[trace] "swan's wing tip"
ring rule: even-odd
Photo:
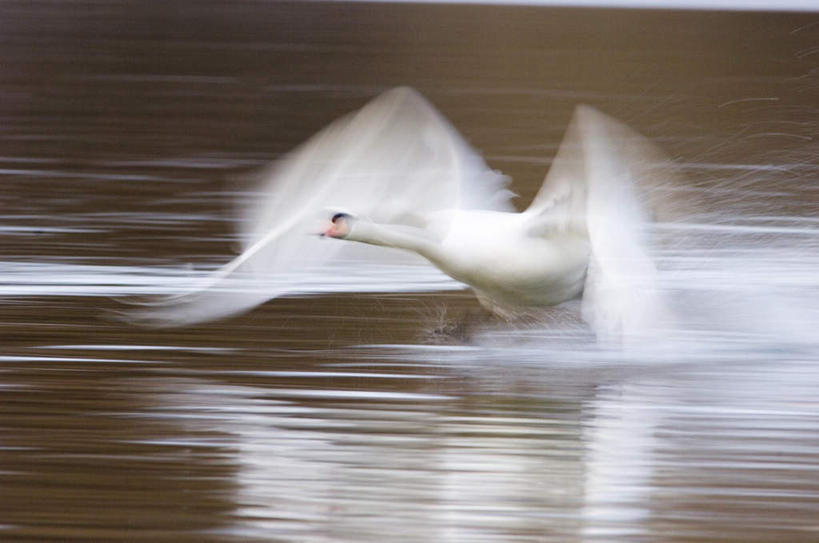
[[[424,105],[429,105],[428,100],[415,88],[408,86],[396,86],[384,92],[377,97],[377,99],[390,99],[414,101]]]
[[[580,103],[575,106],[574,114],[579,117],[585,117],[597,115],[605,115],[596,108],[588,104],[584,103]]]
[[[271,299],[287,293],[287,288],[273,288],[259,284],[249,283],[240,277],[228,282],[221,278],[219,282],[193,290],[171,295],[136,298],[115,299],[127,308],[109,312],[109,316],[115,320],[147,328],[171,328],[199,324],[226,318],[249,310]]]
[[[196,296],[191,294],[183,294],[160,297],[142,298],[114,298],[114,301],[127,307],[123,309],[109,309],[102,311],[101,319],[111,322],[123,323],[141,328],[153,329],[179,327],[211,320],[206,313],[200,314],[200,318],[194,318],[195,313],[187,308],[194,308],[196,304]]]

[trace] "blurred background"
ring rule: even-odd
[[[819,13],[590,9],[519,6],[236,1],[2,0],[0,8],[0,536],[3,541],[816,541],[819,537],[819,370],[817,363],[819,229]],[[238,179],[276,159],[337,117],[399,84],[418,88],[496,168],[511,176],[521,210],[538,189],[576,104],[588,103],[629,124],[663,148],[683,172],[698,215],[664,233],[674,240],[662,261],[668,292],[685,294],[701,315],[687,331],[685,347],[626,355],[598,347],[585,333],[493,326],[470,336],[440,336],[479,308],[469,292],[337,294],[279,299],[230,320],[179,329],[146,330],[110,318],[123,296],[168,293],[187,285],[194,270],[211,270],[235,254],[233,207],[247,186]]]

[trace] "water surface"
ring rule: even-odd
[[[184,2],[89,2],[4,2],[0,8],[0,300],[0,539],[7,541],[775,541],[817,541],[819,533],[818,229],[817,105],[819,28],[815,14],[700,13],[473,6]],[[662,287],[677,305],[681,324],[666,337],[621,349],[598,344],[576,317],[576,303],[556,309],[549,327],[484,321],[472,296],[441,281],[432,292],[372,292],[440,278],[409,276],[402,269],[382,269],[319,284],[328,294],[280,299],[230,320],[180,329],[146,330],[114,319],[122,296],[172,293],[231,257],[235,240],[232,207],[249,187],[239,179],[287,151],[332,119],[396,84],[418,87],[497,168],[512,176],[522,209],[538,188],[576,103],[589,103],[628,123],[663,147],[680,167],[696,213],[682,224],[660,224]]]

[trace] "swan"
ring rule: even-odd
[[[590,253],[587,239],[571,231],[554,231],[547,236],[537,231],[539,227],[532,217],[519,213],[485,210],[446,210],[428,215],[424,227],[397,228],[359,219],[347,213],[336,213],[322,235],[334,238],[408,250],[419,254],[452,278],[472,287],[480,303],[494,313],[510,316],[530,308],[554,305],[573,298],[582,291]]]
[[[285,282],[274,282],[263,287],[235,288],[247,279],[291,276],[304,270],[325,267],[363,244],[380,249],[360,258],[393,258],[396,250],[414,254],[474,291],[481,305],[506,318],[538,310],[582,296],[581,316],[600,335],[614,335],[643,330],[658,318],[663,306],[656,284],[656,270],[645,239],[645,228],[652,218],[647,196],[658,183],[655,166],[665,161],[653,145],[625,125],[586,105],[578,106],[542,186],[526,210],[518,213],[512,205],[507,177],[489,167],[456,130],[420,93],[404,86],[382,93],[359,110],[334,122],[265,171],[260,189],[242,214],[242,253],[189,291],[161,299],[135,315],[135,320],[158,325],[182,325],[217,319],[244,311],[268,300],[291,292]]]

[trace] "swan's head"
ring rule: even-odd
[[[340,212],[334,214],[330,220],[330,223],[326,229],[321,235],[327,237],[343,239],[349,235],[352,227],[355,220],[353,216],[347,213]]]

